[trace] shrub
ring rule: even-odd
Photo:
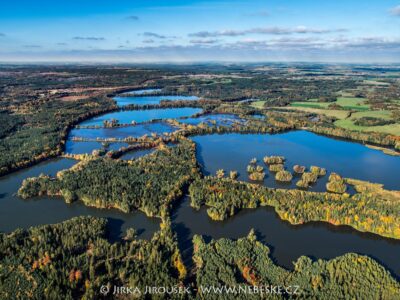
[[[282,156],[265,156],[264,159],[263,159],[266,164],[283,164],[285,160],[286,159]]]
[[[254,172],[250,174],[249,173],[249,178],[254,181],[260,181],[264,180],[265,176],[265,172],[258,172],[256,171]]]
[[[275,179],[279,181],[285,182],[289,182],[291,181],[293,177],[291,173],[288,171],[283,170],[278,172],[277,172],[275,176]]]
[[[332,172],[329,177],[329,181],[326,185],[326,189],[330,192],[342,194],[346,192],[347,187],[344,180],[341,176],[336,173],[334,173]]]
[[[342,180],[342,177],[338,174],[334,172],[332,172],[329,177],[329,181],[338,181]]]
[[[285,170],[284,169],[284,168],[283,164],[272,164],[270,165],[269,166],[269,171],[273,172],[277,172]]]
[[[347,187],[343,180],[339,181],[329,181],[326,185],[327,190],[330,192],[332,192],[342,194],[345,192],[346,192]]]
[[[217,178],[223,178],[225,175],[225,171],[222,169],[220,169],[216,171],[216,174]]]
[[[318,175],[316,173],[310,172],[304,172],[301,178],[301,180],[302,180],[308,183],[315,183],[317,181]]]
[[[232,179],[237,179],[238,175],[238,172],[236,171],[230,171],[229,177]]]
[[[298,174],[303,174],[306,168],[305,166],[296,165],[293,167],[293,171]]]
[[[311,166],[310,169],[310,171],[318,176],[322,176],[326,175],[326,170],[327,169],[316,166]]]
[[[356,120],[355,120],[354,124],[358,126],[380,126],[387,125],[395,123],[393,120],[385,120],[380,118],[372,117],[362,117]]]
[[[296,186],[302,188],[308,188],[309,186],[309,182],[302,179],[301,178],[298,182],[297,180]]]

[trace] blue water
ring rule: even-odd
[[[155,151],[155,149],[144,149],[142,150],[136,150],[128,152],[121,156],[120,159],[125,160],[132,160],[146,155],[151,153]]]
[[[343,176],[384,184],[387,189],[400,189],[399,171],[400,167],[400,157],[386,155],[380,151],[370,149],[360,144],[333,139],[305,131],[293,131],[286,133],[273,135],[265,134],[231,134],[198,136],[192,139],[198,144],[198,158],[206,174],[214,174],[218,169],[231,170],[236,170],[240,173],[239,180],[248,180],[246,168],[251,158],[257,158],[260,164],[266,167],[262,159],[265,155],[284,155],[287,159],[285,166],[291,171],[294,164],[298,164],[308,166],[314,165],[326,168],[328,172],[336,172]],[[290,185],[275,183],[274,174],[267,171],[267,175],[263,183],[268,186],[295,187],[296,178]],[[325,185],[328,175],[319,180],[313,190],[325,190]]]
[[[57,158],[40,163],[34,166],[11,174],[0,178],[0,232],[9,232],[18,228],[27,228],[34,226],[45,224],[52,224],[61,222],[77,216],[88,216],[108,218],[109,220],[110,238],[116,238],[124,235],[127,228],[136,228],[140,237],[149,239],[155,231],[159,229],[159,220],[154,218],[149,218],[143,213],[137,211],[128,214],[112,209],[100,209],[86,206],[80,201],[69,204],[59,197],[43,197],[26,200],[23,200],[16,195],[19,187],[24,179],[37,176],[41,174],[47,174],[53,177],[56,176],[57,172],[71,167],[78,162],[74,160]]]
[[[78,125],[86,126],[90,125],[91,126],[97,125],[98,126],[102,126],[105,120],[118,119],[120,124],[130,124],[133,120],[137,123],[144,122],[155,119],[161,119],[178,118],[187,116],[191,116],[202,111],[201,109],[197,108],[173,108],[169,109],[156,109],[146,110],[124,111],[119,111],[105,114],[85,121]]]
[[[191,101],[200,99],[196,96],[170,96],[172,95],[166,96],[161,95],[159,96],[148,96],[120,97],[116,97],[112,98],[117,102],[117,105],[121,107],[124,106],[131,104],[139,105],[154,104],[159,104],[161,100],[167,100],[171,101],[184,100]]]
[[[69,138],[76,137],[81,137],[93,139],[96,138],[117,138],[136,137],[140,137],[146,134],[150,135],[151,133],[155,133],[159,134],[172,132],[176,130],[176,128],[166,123],[158,122],[159,123],[139,124],[134,126],[122,127],[108,128],[86,129],[73,129],[70,133]]]
[[[258,114],[251,115],[252,118],[260,120],[264,120],[265,119],[265,115],[259,114]]]
[[[91,154],[94,150],[98,150],[104,148],[101,142],[89,141],[87,142],[73,141],[69,139],[66,143],[65,151],[66,153],[75,154],[82,154],[86,153]],[[129,145],[126,143],[119,142],[117,143],[112,143],[105,149],[108,150],[116,150]]]
[[[228,126],[232,125],[234,123],[244,123],[245,121],[236,115],[230,114],[208,114],[210,115],[206,115],[195,118],[180,119],[178,120],[179,122],[193,125],[197,125],[201,123],[205,123],[209,125]]]

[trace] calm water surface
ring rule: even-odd
[[[143,156],[151,153],[155,151],[155,149],[142,149],[144,150],[140,150],[132,151],[128,152],[121,156],[120,159],[125,160],[132,160]]]
[[[78,162],[77,161],[66,159],[54,159],[39,164],[33,167],[0,178],[0,232],[9,232],[19,228],[27,228],[38,225],[58,223],[77,216],[91,216],[108,218],[110,221],[110,237],[113,239],[124,235],[126,229],[132,227],[137,229],[139,237],[150,238],[154,232],[159,229],[159,221],[154,218],[147,218],[144,213],[138,212],[127,214],[115,210],[111,210],[92,208],[86,206],[81,202],[75,202],[71,204],[67,204],[63,199],[56,197],[43,197],[27,200],[23,200],[15,195],[24,178],[39,176],[42,173],[55,176],[58,171],[69,168]]]
[[[208,114],[210,115],[205,115],[198,117],[192,118],[180,119],[178,120],[179,122],[193,125],[197,125],[201,123],[207,123],[208,125],[229,126],[235,123],[244,123],[245,121],[236,115],[230,114]]]
[[[348,227],[336,227],[323,223],[314,223],[298,226],[294,226],[280,220],[273,210],[269,208],[250,209],[241,211],[240,213],[224,222],[214,222],[208,216],[204,208],[199,211],[193,210],[189,205],[189,199],[185,198],[172,213],[173,227],[178,233],[179,244],[188,263],[192,248],[191,239],[194,234],[201,234],[209,238],[219,238],[223,237],[236,238],[246,236],[251,228],[255,228],[261,240],[271,247],[273,259],[279,264],[287,268],[292,268],[292,262],[302,255],[328,259],[349,252],[354,252],[371,256],[388,268],[395,275],[400,276],[400,241],[381,238],[375,235],[360,233]],[[77,161],[66,159],[54,159],[4,177],[0,178],[0,231],[9,232],[18,228],[28,228],[32,226],[57,223],[78,216],[91,216],[108,218],[110,222],[110,238],[115,239],[124,235],[126,229],[132,227],[137,229],[141,238],[150,238],[159,227],[159,220],[152,218],[148,218],[142,213],[138,212],[127,214],[114,210],[97,209],[84,206],[81,202],[67,204],[59,197],[44,197],[27,200],[22,200],[15,195],[23,179],[44,173],[53,176],[59,171],[73,166]]]
[[[121,107],[124,106],[131,104],[139,105],[158,104],[163,100],[175,101],[180,100],[182,100],[191,101],[200,99],[196,96],[177,96],[165,95],[161,95],[159,96],[144,96],[122,97],[118,97],[118,96],[113,98],[117,103],[117,105]]]
[[[113,119],[117,119],[122,124],[131,124],[133,120],[137,123],[143,122],[155,119],[168,119],[184,117],[193,115],[202,111],[201,109],[197,108],[173,108],[169,109],[157,109],[145,110],[123,111],[119,111],[105,114],[85,121],[78,125],[86,126],[90,125],[91,126],[95,125],[102,126],[104,121]]]
[[[330,259],[351,252],[367,255],[375,259],[386,267],[395,277],[400,278],[400,241],[382,238],[376,235],[358,232],[349,227],[343,226],[338,227],[325,223],[319,222],[309,223],[305,225],[292,225],[280,219],[271,207],[265,207],[254,209],[247,209],[243,210],[233,217],[223,222],[212,221],[208,216],[205,207],[198,211],[193,210],[189,205],[190,199],[186,198],[173,213],[173,228],[177,233],[178,241],[186,263],[191,265],[192,244],[191,240],[194,234],[204,235],[206,239],[231,238],[235,239],[247,236],[250,230],[254,228],[260,240],[271,248],[271,255],[276,263],[288,269],[293,269],[293,263],[298,257],[305,255],[315,259]]]
[[[77,154],[92,153],[93,150],[99,150],[104,148],[104,147],[101,142],[90,141],[86,142],[74,141],[69,139],[66,143],[65,152],[68,153],[73,154]],[[128,145],[127,143],[119,142],[115,143],[108,144],[110,145],[104,149],[108,150],[106,151],[113,150],[117,150]]]
[[[70,133],[69,138],[76,137],[80,137],[93,139],[98,138],[113,138],[140,137],[146,134],[149,135],[152,133],[162,134],[163,133],[169,133],[178,129],[166,123],[160,122],[156,122],[158,123],[140,124],[133,126],[122,127],[108,128],[84,129],[84,128],[80,129],[74,128]]]
[[[262,159],[265,155],[284,155],[287,160],[285,164],[287,169],[292,171],[292,167],[296,164],[308,166],[314,165],[326,168],[328,172],[334,171],[343,176],[385,184],[385,188],[400,190],[399,172],[400,168],[400,157],[386,155],[380,151],[370,149],[360,144],[342,141],[317,135],[306,131],[293,131],[286,133],[273,135],[265,134],[231,134],[198,136],[192,139],[198,144],[198,159],[206,174],[214,174],[219,169],[239,171],[239,180],[248,180],[246,168],[252,158],[258,158],[258,163],[267,169]],[[267,175],[264,181],[265,185],[272,187],[283,187],[294,188],[297,180],[292,180],[292,184],[280,184],[275,181],[274,174],[267,171]],[[317,184],[311,189],[319,191],[324,190],[328,175],[319,179]]]

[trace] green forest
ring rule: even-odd
[[[199,209],[204,205],[208,206],[207,213],[211,219],[222,221],[234,215],[240,210],[246,208],[256,208],[262,206],[273,206],[281,219],[286,220],[293,224],[301,224],[312,221],[321,221],[328,222],[334,225],[348,225],[360,231],[372,232],[384,236],[399,239],[400,235],[399,223],[400,219],[399,192],[383,190],[382,185],[373,184],[357,180],[347,179],[346,182],[355,186],[357,193],[352,196],[348,194],[340,194],[325,192],[314,192],[295,189],[275,189],[249,183],[241,182],[227,178],[207,177],[203,179],[197,180],[190,185],[189,189],[192,208]]]
[[[28,230],[18,230],[8,234],[0,234],[0,299],[99,299],[99,291],[101,286],[117,286],[130,285],[142,288],[153,285],[166,286],[178,285],[186,272],[182,263],[174,235],[169,226],[162,226],[161,230],[154,235],[150,241],[130,237],[116,243],[110,243],[107,238],[108,224],[106,220],[90,217],[78,217],[58,224],[33,227]]]
[[[313,261],[305,256],[300,257],[294,264],[294,271],[289,271],[276,265],[270,257],[270,248],[258,241],[255,234],[252,230],[248,236],[235,241],[223,238],[218,240],[213,240],[207,243],[200,235],[193,238],[194,250],[193,259],[196,265],[196,286],[225,286],[237,288],[237,294],[225,295],[211,295],[205,292],[200,296],[205,299],[261,299],[260,294],[240,293],[238,287],[251,286],[268,286],[271,293],[263,292],[264,299],[395,299],[400,292],[400,284],[381,266],[369,257],[351,253],[329,260],[321,260]],[[281,287],[281,289],[275,288],[270,287]]]
[[[181,286],[185,283],[189,286],[188,293],[176,294],[170,299],[232,299],[232,293],[209,293],[205,288],[212,286],[242,287],[246,286],[255,287],[267,286],[271,290],[279,293],[266,295],[268,299],[310,299],[310,297],[320,299],[344,298],[365,299],[393,299],[400,291],[400,284],[381,266],[369,257],[350,253],[327,261],[323,260],[314,261],[302,255],[294,264],[294,270],[290,271],[276,265],[270,257],[270,249],[259,241],[252,230],[247,237],[236,240],[225,239],[213,240],[207,243],[201,236],[193,236],[193,258],[196,274],[192,282],[182,261],[175,235],[167,222],[161,224],[161,229],[148,241],[135,238],[134,229],[129,229],[123,239],[117,242],[109,242],[108,237],[108,223],[106,219],[87,217],[78,217],[58,224],[33,227],[28,230],[17,230],[9,234],[0,234],[0,299],[59,299],[60,295],[65,299],[99,299],[99,291],[102,286],[108,286],[111,292],[114,286],[133,286],[144,292],[147,286]],[[259,295],[235,294],[236,299],[260,299]],[[163,295],[135,295],[140,298],[166,299]],[[273,286],[284,288],[280,290]]]
[[[173,147],[164,147],[138,160],[130,161],[123,161],[104,157],[86,159],[68,170],[62,171],[57,174],[57,179],[46,176],[25,179],[18,193],[22,198],[29,198],[46,194],[52,196],[62,195],[67,202],[82,200],[86,205],[101,208],[116,208],[128,213],[138,208],[149,216],[156,216],[161,217],[168,213],[171,203],[182,196],[182,189],[192,180],[200,176],[195,157],[195,144],[189,140],[181,139],[180,143]]]

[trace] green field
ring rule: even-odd
[[[369,127],[359,126],[355,125],[351,119],[344,119],[340,120],[337,120],[335,123],[336,126],[352,130],[371,132],[379,132],[391,134],[395,135],[400,136],[400,124],[394,124],[379,126],[367,126]]]
[[[343,97],[339,97],[336,102],[336,103],[346,109],[353,110],[367,110],[371,107],[367,104],[365,104],[365,101],[368,99],[363,98]]]
[[[387,110],[375,111],[368,110],[370,105],[362,104],[366,99],[358,98],[341,97],[337,99],[336,103],[349,110],[333,110],[328,108],[329,103],[301,102],[293,102],[290,107],[286,107],[286,109],[292,109],[312,113],[322,114],[330,117],[334,117],[338,119],[335,123],[336,126],[347,129],[352,130],[370,132],[381,132],[400,136],[400,123],[377,126],[359,126],[354,124],[355,121],[363,117],[372,117],[387,120],[391,120],[392,118],[391,111]],[[353,113],[348,117],[350,110],[359,110]]]
[[[366,111],[353,113],[350,118],[337,120],[335,123],[336,126],[352,130],[372,132],[372,131],[379,132],[387,133],[396,135],[400,135],[400,124],[396,123],[397,124],[392,124],[380,126],[359,126],[354,124],[354,121],[360,118],[365,117],[371,117],[378,118],[386,120],[392,120],[391,113],[392,112],[383,110],[381,111]]]
[[[255,108],[261,109],[264,108],[264,103],[267,101],[263,100],[259,100],[261,101],[256,101],[251,103],[251,106]]]
[[[279,109],[288,109],[301,111],[311,113],[321,114],[325,115],[329,117],[333,117],[339,119],[343,119],[347,117],[349,113],[349,111],[343,110],[322,109],[318,108],[302,107],[301,107],[285,107]]]
[[[321,109],[326,108],[332,103],[324,102],[326,103],[318,102],[292,102],[291,105],[293,107],[297,107],[312,108]]]
[[[338,97],[336,101],[334,102],[316,102],[312,101],[302,102],[292,102],[291,105],[293,107],[304,107],[308,108],[327,109],[331,104],[335,104],[339,105],[345,109],[347,110],[351,110],[364,111],[369,109],[371,107],[367,104],[364,103],[367,99],[363,98],[345,97]]]
[[[380,118],[386,120],[391,120],[392,118],[391,114],[392,115],[391,111],[385,110],[382,110],[378,111],[366,111],[353,113],[350,118],[351,119],[355,120],[356,119],[364,117],[371,117]]]

